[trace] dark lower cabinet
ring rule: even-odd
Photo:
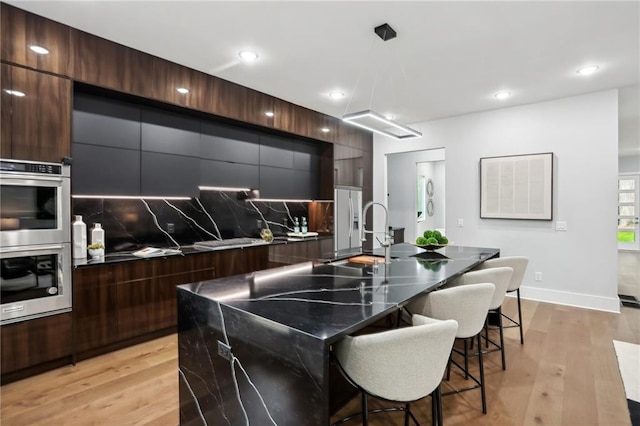
[[[64,313],[56,315],[0,326],[1,344],[1,369],[2,375],[1,384],[5,384],[40,372],[61,365],[72,363],[72,313]]]
[[[108,265],[90,266],[75,269],[73,274],[74,300],[73,316],[75,326],[74,335],[78,359],[84,359],[157,337],[163,334],[174,332],[177,324],[177,285],[201,281],[214,278],[245,273],[268,268],[268,247],[263,246],[253,248],[229,250],[157,259],[139,260]]]

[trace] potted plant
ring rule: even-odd
[[[102,256],[104,256],[104,251],[105,247],[104,245],[100,243],[95,243],[97,244],[91,244],[87,247],[89,254],[92,258],[98,258]]]

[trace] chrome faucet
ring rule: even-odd
[[[387,208],[382,204],[378,202],[370,201],[364,207],[362,213],[362,222],[361,233],[360,238],[362,242],[366,241],[365,233],[376,234],[384,234],[384,241],[381,241],[377,236],[376,239],[385,250],[385,264],[390,264],[390,248],[392,241],[391,235],[388,233],[389,225],[388,227],[389,216]],[[384,231],[380,231],[366,230],[366,214],[369,208],[374,205],[379,205],[384,209],[385,215],[385,226]]]

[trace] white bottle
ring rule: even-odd
[[[302,217],[301,228],[301,232],[302,234],[306,234],[308,231],[307,221],[306,217]]]
[[[87,237],[86,226],[82,219],[82,215],[76,215],[75,220],[72,225],[73,246],[72,249],[74,259],[81,259],[86,258],[87,254]]]
[[[91,244],[100,244],[105,245],[105,235],[100,223],[95,223],[94,226],[91,231]]]

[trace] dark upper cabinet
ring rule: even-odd
[[[193,109],[205,111],[206,109],[207,99],[210,95],[207,82],[212,77],[200,72],[160,58],[153,58],[153,70],[152,74],[153,86],[153,97],[159,100]],[[184,94],[177,91],[178,88],[184,88],[190,91]]]
[[[269,136],[262,136],[260,139],[260,165],[292,169],[294,165],[294,143],[290,140]]]
[[[303,170],[315,173],[318,173],[320,165],[320,148],[319,144],[301,141],[297,141],[295,145],[293,168],[297,170]]]
[[[60,162],[63,157],[70,155],[71,128],[71,84],[70,80],[24,68],[2,64],[2,115],[2,157],[7,158],[53,162]],[[21,91],[25,96],[11,96],[5,90]]]
[[[201,129],[200,150],[200,154],[201,158],[215,160],[237,163],[251,164],[256,165],[260,164],[260,153],[259,136],[257,133],[242,129],[208,123],[203,121]]]
[[[260,198],[293,198],[294,190],[294,170],[290,169],[266,166],[260,165]]]
[[[334,144],[334,185],[340,185],[362,187],[364,183],[363,156],[365,151],[355,148],[338,144]]]
[[[12,154],[12,111],[11,107],[13,99],[13,96],[6,91],[12,86],[11,81],[11,67],[3,63],[0,66],[0,82],[1,86],[0,95],[0,158],[11,158]],[[2,7],[4,8],[4,3],[1,3]]]
[[[293,172],[293,190],[291,197],[298,199],[319,199],[318,180],[319,182],[317,174],[307,171],[295,170]]]
[[[166,196],[181,196],[194,197],[199,194],[198,188],[200,177],[199,173],[200,167],[200,158],[170,154],[141,151],[141,195]]]
[[[140,151],[86,144],[74,143],[72,149],[72,155],[74,159],[71,169],[72,177],[72,193],[76,195],[140,195]]]
[[[71,77],[75,80],[101,87],[109,88],[122,92],[152,98],[152,79],[150,75],[153,68],[153,56],[104,39],[82,31],[70,28],[70,41]]]
[[[73,143],[89,144],[136,150],[140,150],[141,116],[140,108],[129,104],[108,99],[76,93],[74,97],[73,126]]]
[[[61,75],[69,75],[69,43],[70,27],[27,12],[4,3],[0,3],[0,15],[1,19],[0,28],[2,40],[0,54],[2,60],[35,69]],[[48,49],[49,53],[45,55],[35,53],[28,46],[37,45]]]
[[[141,148],[142,151],[148,151],[186,156],[199,157],[200,153],[200,124],[199,120],[185,116],[162,111],[142,109]]]
[[[238,188],[246,188],[255,189],[259,188],[260,176],[260,167],[256,165],[237,163],[233,163],[214,160],[200,159],[200,185],[205,186],[233,187]]]

